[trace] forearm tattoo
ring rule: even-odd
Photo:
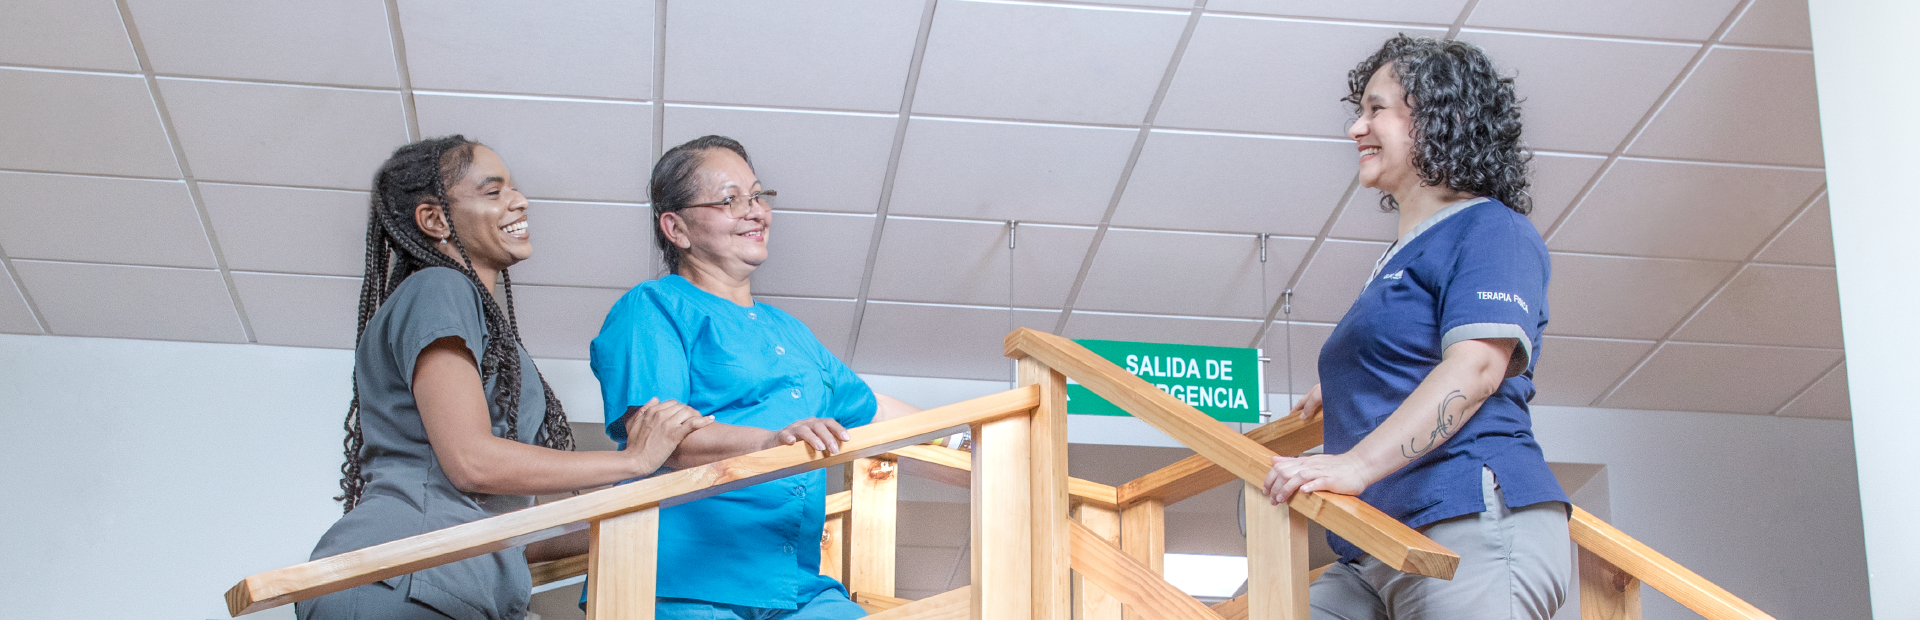
[[[1466,401],[1467,397],[1459,390],[1454,390],[1446,396],[1438,406],[1436,424],[1423,445],[1418,437],[1400,448],[1404,457],[1411,460],[1419,457],[1447,439],[1459,429],[1455,427],[1456,415],[1449,412],[1449,407],[1455,400]],[[1461,412],[1465,411],[1464,405]]]

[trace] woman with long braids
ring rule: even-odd
[[[514,316],[508,268],[531,255],[526,202],[501,159],[491,149],[456,135],[399,147],[377,173],[368,222],[366,264],[360,302],[352,404],[347,415],[342,487],[345,515],[322,538],[311,556],[318,559],[531,506],[532,496],[592,488],[645,475],[657,469],[688,433],[712,422],[679,402],[648,403],[626,421],[625,432],[634,439],[621,451],[572,452],[573,439],[561,406],[522,346]],[[297,603],[297,615],[304,620],[343,618],[517,620],[525,617],[531,584],[526,562],[574,555],[586,549],[583,533],[460,561]]]
[[[1462,558],[1452,581],[1402,574],[1336,536],[1328,536],[1341,559],[1310,585],[1311,617],[1318,619],[1550,619],[1567,598],[1572,573],[1567,500],[1531,432],[1532,373],[1548,316],[1549,253],[1529,220],[1528,161],[1512,79],[1499,75],[1483,51],[1468,43],[1401,36],[1390,40],[1349,74],[1349,102],[1359,113],[1348,132],[1359,148],[1359,183],[1383,192],[1382,207],[1399,212],[1399,238],[1378,261],[1365,287],[1320,351],[1318,384],[1292,410],[1303,417],[1325,414],[1325,455],[1275,459],[1264,489],[1276,504],[1299,492],[1325,491],[1356,495],[1455,552]]]

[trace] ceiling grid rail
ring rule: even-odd
[[[400,92],[404,121],[410,143],[422,139],[418,121],[409,65],[407,58],[404,34],[397,0],[386,0],[385,5]]]
[[[193,173],[177,129],[167,106],[160,86],[127,0],[116,0],[116,5],[136,58],[143,79],[155,106],[163,131],[187,189],[225,289],[229,295],[245,342],[254,344],[257,339],[240,295],[223,249],[219,241],[197,179]]]

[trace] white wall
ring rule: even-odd
[[[1920,323],[1911,318],[1920,301],[1906,257],[1915,231],[1920,229],[1920,209],[1913,196],[1916,171],[1920,169],[1920,86],[1913,78],[1911,40],[1920,25],[1920,4],[1909,0],[1809,0],[1843,328],[1873,602],[1881,618],[1909,618],[1920,605],[1920,565],[1911,560],[1920,553],[1920,530],[1913,526],[1920,504],[1914,481],[1920,480],[1920,461],[1913,458],[1913,438],[1920,433],[1920,419],[1913,415],[1912,383],[1920,371],[1920,360],[1911,353],[1920,340]]]
[[[339,514],[334,495],[351,360],[347,351],[255,346],[0,335],[0,418],[10,430],[0,442],[0,471],[8,472],[5,494],[14,500],[0,517],[0,618],[225,618],[221,594],[242,576],[303,561],[317,537]],[[1781,618],[1855,619],[1868,617],[1849,426],[1846,422],[1730,415],[1540,407],[1536,427],[1552,461],[1605,464],[1614,524]],[[874,387],[924,407],[1002,390],[1004,383],[869,376]],[[541,360],[540,365],[576,420],[599,421],[597,393],[583,362]],[[1163,446],[1167,439],[1130,418],[1075,419],[1075,442]],[[1649,591],[1646,619],[1659,620],[1693,617],[1663,597]],[[290,607],[261,615],[290,618]]]

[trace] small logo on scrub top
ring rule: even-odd
[[[1477,293],[1479,299],[1485,300],[1504,301],[1510,301],[1516,303],[1521,307],[1523,311],[1530,311],[1528,305],[1520,296],[1502,292],[1493,292],[1481,291]]]
[[[1398,280],[1403,278],[1404,274],[1404,269],[1388,274],[1383,275],[1379,278],[1382,280]]]

